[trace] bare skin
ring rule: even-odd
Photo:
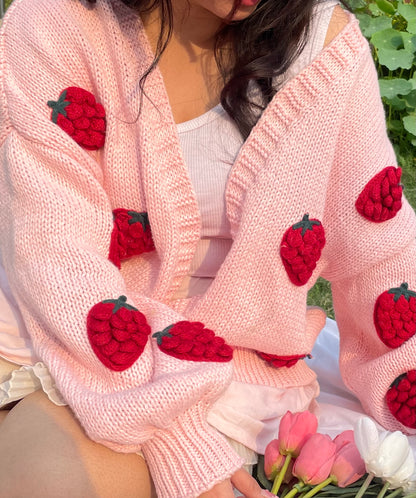
[[[138,455],[116,453],[88,438],[68,407],[59,407],[50,402],[44,393],[38,392],[27,397],[10,411],[0,411],[0,498],[71,498],[75,497],[90,498],[155,498],[155,492],[145,461]],[[199,116],[218,103],[221,89],[219,75],[212,53],[213,36],[231,9],[232,0],[190,0],[191,7],[188,16],[184,16],[184,0],[175,0],[175,22],[173,38],[162,58],[159,67],[163,76],[175,121],[179,123]],[[257,498],[261,496],[257,483],[244,470],[239,470],[232,477],[202,494],[199,498],[233,498],[232,486],[240,490],[247,498]],[[329,44],[348,22],[348,15],[339,7],[335,7],[324,45]],[[150,43],[154,44],[157,38],[158,20],[156,14],[150,14],[144,21]],[[255,7],[245,7],[236,14],[241,18],[250,14]]]

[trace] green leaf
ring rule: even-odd
[[[359,21],[360,28],[364,35],[365,37],[365,32],[369,26],[370,24],[371,18],[372,20],[371,16],[365,13],[357,13],[356,16]]]
[[[374,3],[370,3],[368,6],[368,8],[373,16],[376,17],[383,15],[383,11],[379,9],[379,7]]]
[[[398,7],[398,12],[405,18],[409,25],[416,22],[416,6],[409,3],[403,3],[399,2]]]
[[[392,28],[389,28],[384,30],[375,32],[371,39],[371,43],[378,49],[382,48],[387,49],[391,49],[395,50],[404,46],[404,40],[401,33],[397,31]]]
[[[365,9],[367,5],[365,1],[363,0],[350,0],[349,3],[350,8],[355,12],[361,9]]]
[[[362,30],[365,37],[371,38],[373,34],[379,31],[386,29],[391,28],[392,24],[391,23],[391,19],[385,16],[383,16],[372,18],[369,15],[369,20],[366,19],[365,22],[366,26],[361,26],[361,18],[360,21],[360,26]]]
[[[393,4],[387,0],[376,0],[376,3],[379,9],[384,12],[388,14],[393,15],[395,14],[396,10]]]
[[[391,106],[394,110],[401,111],[405,109],[406,109],[406,103],[403,99],[399,98],[397,95],[390,99],[386,97],[384,100],[386,104]]]
[[[264,472],[264,458],[263,454],[258,456],[257,469],[257,480],[261,483],[264,488],[270,491],[271,491],[272,487],[272,482],[269,481],[266,476]]]
[[[416,136],[416,114],[412,114],[414,115],[409,115],[404,117],[403,120],[403,124],[405,129],[411,134]]]
[[[387,122],[389,131],[394,132],[392,133],[400,134],[402,133],[404,128],[403,124],[401,120],[391,120]]]
[[[402,78],[393,78],[391,79],[380,79],[379,82],[381,96],[386,98],[391,99],[398,95],[406,95],[412,91],[412,83]]]
[[[404,96],[404,100],[405,100],[408,107],[412,108],[416,108],[416,89],[414,89],[408,94]]]
[[[416,53],[416,34],[414,34],[406,32],[400,32],[400,34],[403,40],[403,48],[412,53]]]
[[[400,68],[407,69],[411,69],[414,59],[413,54],[404,49],[395,50],[389,49],[384,49],[380,48],[378,51],[378,56],[380,64],[384,65],[390,70],[394,70]]]

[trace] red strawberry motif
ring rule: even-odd
[[[155,249],[147,213],[141,212],[130,211],[121,208],[113,210],[114,222],[114,226],[111,238],[109,255],[109,259],[120,269],[121,262],[133,256],[152,251]]]
[[[391,385],[386,395],[386,401],[390,411],[398,421],[407,427],[414,429],[416,429],[416,370],[411,370],[396,378],[394,382]]]
[[[226,362],[231,361],[233,354],[232,348],[225,343],[224,339],[216,335],[212,330],[205,328],[203,323],[199,322],[180,321],[166,328],[161,332],[154,333],[152,337],[157,338],[157,342],[160,350],[169,355],[179,359],[184,359],[189,361],[220,362]]]
[[[400,182],[402,169],[390,166],[385,168],[371,179],[367,184],[359,196],[355,205],[358,212],[364,217],[370,221],[377,222],[382,222],[390,219],[394,217],[400,209],[402,205],[402,194],[403,188]]]
[[[382,293],[377,300],[374,309],[374,321],[378,336],[384,344],[391,348],[396,348],[416,334],[416,292],[409,290],[407,283],[402,283],[399,288],[392,288]]]
[[[281,258],[289,278],[294,285],[301,286],[306,284],[312,274],[321,255],[321,252],[325,244],[325,235],[323,227],[320,221],[316,219],[309,219],[309,215],[305,214],[300,222],[295,224],[286,231],[281,242],[280,251]]]
[[[268,363],[272,366],[276,368],[286,367],[289,368],[293,366],[300,360],[306,358],[311,358],[311,354],[294,355],[284,356],[272,355],[264,353],[257,351],[257,354]]]
[[[102,105],[96,102],[94,95],[88,91],[78,87],[69,87],[62,91],[59,97],[58,101],[48,101],[47,105],[52,108],[51,120],[61,128],[76,141],[79,145],[88,150],[97,150],[104,146],[106,128],[105,111]]]
[[[141,355],[147,342],[151,330],[144,315],[135,308],[127,303],[127,297],[121,296],[117,299],[105,300],[93,306],[90,311],[87,318],[87,328],[88,336],[92,349],[103,364],[112,370],[119,371],[127,370]]]

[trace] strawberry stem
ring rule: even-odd
[[[142,226],[144,231],[145,231],[147,226],[149,225],[148,214],[145,212],[141,212],[141,213],[133,211],[128,211],[128,215],[131,217],[128,221],[129,226],[130,225],[140,222]]]
[[[318,226],[322,224],[319,221],[315,220],[309,220],[309,215],[305,214],[302,219],[302,221],[293,225],[292,228],[294,230],[298,230],[296,229],[302,228],[301,236],[302,235],[303,237],[307,230],[313,230],[313,226],[316,225]]]
[[[388,293],[394,295],[394,302],[397,302],[400,297],[403,295],[408,302],[411,297],[416,297],[416,292],[412,291],[408,289],[408,283],[402,283],[399,288],[393,288],[388,290]]]
[[[151,336],[157,339],[157,343],[159,346],[162,345],[163,337],[174,337],[169,332],[174,325],[171,325],[167,327],[162,331],[156,332]]]
[[[65,90],[59,97],[58,101],[49,101],[48,100],[47,105],[53,109],[52,116],[52,120],[56,125],[59,114],[61,114],[65,117],[67,117],[67,114],[65,108],[71,103],[67,101],[65,101],[67,91]]]
[[[112,312],[114,314],[121,308],[125,308],[132,311],[139,311],[134,307],[126,303],[127,299],[127,297],[123,295],[116,300],[112,299],[102,301],[102,303],[113,303],[114,305]]]

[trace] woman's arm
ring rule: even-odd
[[[73,57],[81,65],[73,67],[71,51],[62,53],[62,47],[68,47],[75,26],[53,22],[65,17],[65,2],[37,2],[35,8],[28,9],[26,2],[16,1],[4,21],[0,42],[1,77],[0,98],[1,120],[0,128],[2,167],[0,175],[1,209],[0,222],[2,255],[10,283],[39,356],[48,366],[61,392],[91,439],[120,452],[143,451],[161,497],[197,496],[217,482],[229,478],[241,464],[224,439],[206,423],[206,412],[231,380],[232,368],[230,361],[185,361],[162,352],[152,334],[180,321],[182,317],[167,306],[141,295],[129,293],[120,271],[108,258],[113,226],[113,216],[101,169],[93,154],[85,150],[51,120],[48,101],[60,89],[73,85],[95,91],[89,80],[88,68],[82,65],[82,54]],[[114,360],[113,346],[125,332],[140,335],[135,340],[143,349],[130,367],[123,364],[123,358],[131,353],[132,341],[127,341]],[[98,347],[111,361],[104,361],[96,352]],[[126,296],[127,303],[138,311],[127,308],[119,296]],[[61,46],[57,37],[65,41]],[[73,46],[74,53],[81,48]]]

